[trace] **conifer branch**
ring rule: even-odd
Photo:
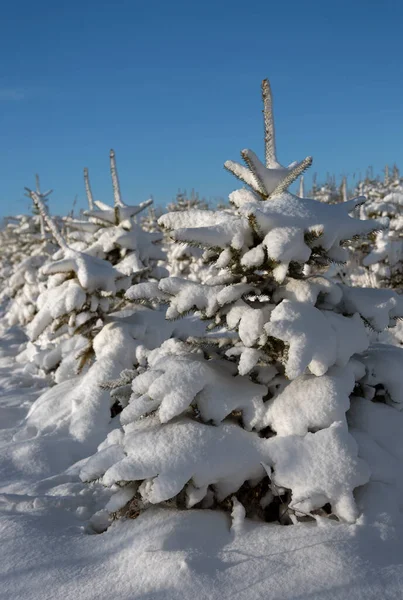
[[[121,197],[120,186],[118,176],[116,165],[115,153],[113,149],[110,150],[110,168],[113,188],[114,198],[114,207],[120,207],[124,206],[123,201],[122,203]]]
[[[40,183],[39,174],[35,174],[36,190],[36,192],[39,196],[40,194]]]
[[[61,234],[52,218],[50,217],[42,200],[42,197],[37,194],[37,192],[33,191],[26,187],[25,189],[37,208],[40,214],[49,228],[55,240],[60,247],[64,250],[68,249],[66,242]]]
[[[89,179],[89,175],[88,168],[84,168],[84,178],[86,193],[89,207],[89,211],[94,209],[94,201]]]
[[[270,83],[268,79],[264,79],[262,82],[262,91],[264,123],[265,135],[265,152],[266,168],[268,168],[272,163],[276,161],[276,155],[275,134],[272,101],[272,95]]]
[[[264,182],[262,180],[258,172],[258,169],[255,164],[255,159],[258,160],[255,154],[250,150],[242,150],[241,155],[244,161],[253,175],[255,182],[255,186],[252,186],[255,191],[265,199],[269,196],[265,188]]]
[[[36,192],[40,198],[44,199],[48,197],[52,192],[53,190],[51,189],[44,193],[43,194],[40,190],[40,181],[39,174],[35,174],[36,188]]]
[[[152,197],[149,198],[149,199],[142,202],[138,205],[139,207],[139,209],[137,213],[136,212],[136,216],[141,212],[154,203],[154,201]]]
[[[256,190],[256,183],[254,179],[253,174],[245,167],[233,161],[227,160],[224,164],[224,168],[227,170],[237,178],[244,183],[249,186],[254,190]]]
[[[269,197],[274,197],[272,196],[278,195],[286,191],[293,182],[306,170],[312,165],[313,159],[309,156],[295,166],[289,173],[272,192]]]

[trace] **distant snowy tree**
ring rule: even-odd
[[[333,204],[338,203],[344,201],[342,188],[339,189],[337,188],[335,178],[329,176],[328,179],[325,183],[318,185],[315,179],[314,185],[311,191],[311,196],[312,198],[321,202],[329,204]]]
[[[154,233],[157,232],[161,232],[160,225],[159,227],[158,221],[159,217],[164,213],[161,208],[156,209],[155,207],[150,207],[147,212],[145,216],[142,216],[140,220],[141,226],[145,231]]]
[[[205,259],[205,254],[203,249],[193,244],[184,243],[178,244],[173,244],[168,232],[165,237],[168,269],[171,276],[178,276],[190,279],[194,281],[202,281],[211,275],[211,269]],[[186,193],[178,192],[175,201],[167,205],[168,212],[186,212],[193,209],[202,210],[208,210],[208,203],[204,200],[199,198],[198,194],[193,190],[189,198]]]
[[[37,311],[37,300],[39,295],[45,288],[44,280],[40,275],[40,269],[57,250],[57,246],[53,243],[51,234],[47,231],[42,217],[39,212],[33,216],[22,215],[14,218],[7,218],[5,226],[0,232],[1,248],[1,264],[0,277],[1,285],[0,301],[4,303],[6,319],[9,325],[25,325],[30,322]]]
[[[35,191],[27,190],[53,235],[61,250],[53,256],[53,260],[44,265],[41,270],[42,274],[48,277],[46,289],[40,294],[37,300],[38,311],[28,326],[27,330],[31,340],[36,341],[46,330],[52,333],[51,338],[66,334],[70,336],[79,333],[89,340],[88,352],[91,351],[94,335],[111,309],[111,304],[119,291],[124,291],[130,284],[130,279],[108,262],[90,254],[75,250],[68,246],[53,220],[49,216],[41,199]]]
[[[186,191],[184,192],[179,191],[176,196],[174,201],[166,206],[169,212],[181,211],[185,211],[196,208],[201,210],[208,209],[208,202],[204,199],[199,197],[198,193],[192,190],[190,196],[187,195]]]
[[[108,261],[124,274],[138,280],[145,276],[153,276],[158,278],[168,272],[162,268],[166,257],[161,245],[163,236],[160,230],[149,231],[137,222],[137,218],[144,210],[152,205],[154,200],[150,199],[137,205],[127,205],[122,200],[116,164],[115,152],[110,150],[110,166],[114,197],[113,207],[93,199],[89,178],[88,169],[83,170],[89,205],[93,208],[83,213],[88,217],[88,221],[68,220],[67,225],[72,232],[69,236],[74,240],[86,242],[85,253]]]
[[[364,189],[370,198],[365,204],[360,207],[360,218],[365,219],[389,218],[389,230],[381,230],[373,233],[366,239],[352,240],[351,247],[354,252],[354,260],[344,271],[344,279],[355,286],[389,287],[400,291],[403,283],[403,190],[397,186],[391,187],[394,181],[387,178],[388,185],[384,182],[372,182],[368,181],[358,185],[358,189]]]
[[[362,265],[368,268],[376,287],[390,287],[394,289],[401,289],[403,284],[403,191],[393,191],[384,196],[382,200],[371,202],[367,212],[362,214],[368,218],[372,218],[382,216],[387,216],[390,222],[389,230],[378,232],[375,237],[373,245],[363,249],[365,255],[362,260]]]

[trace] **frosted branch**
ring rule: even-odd
[[[36,187],[36,192],[39,196],[41,194],[40,189],[40,182],[39,175],[37,174],[35,175]]]
[[[242,165],[233,161],[228,160],[224,164],[224,168],[227,170],[240,180],[251,187],[255,190],[257,189],[257,183],[251,171]]]
[[[151,198],[143,202],[141,202],[138,206],[139,210],[135,213],[136,215],[138,214],[144,210],[149,206],[153,204],[154,200]]]
[[[49,228],[55,240],[62,249],[66,250],[68,247],[63,237],[59,231],[55,223],[48,213],[47,214],[46,208],[42,200],[42,195],[40,195],[36,192],[29,189],[30,188],[25,188],[25,189],[37,208],[41,216]]]
[[[51,189],[44,193],[41,193],[40,188],[40,182],[39,175],[37,174],[35,175],[36,187],[36,192],[38,196],[42,199],[45,199],[54,191]],[[26,195],[29,197],[30,197],[28,194]]]
[[[124,206],[124,205],[121,199],[120,187],[116,165],[115,153],[112,148],[110,151],[110,166],[112,182],[113,187],[114,199],[114,207]]]
[[[253,187],[263,198],[267,198],[269,194],[267,192],[264,182],[260,176],[259,169],[259,160],[254,153],[250,150],[244,150],[240,153],[243,159],[253,175],[255,181],[255,185]]]
[[[91,188],[89,178],[88,168],[84,168],[84,177],[85,187],[89,208],[89,210],[93,210],[94,206],[94,202]]]
[[[264,121],[265,137],[265,151],[266,167],[268,168],[272,163],[276,161],[275,133],[272,103],[272,94],[270,84],[268,79],[264,79],[262,82],[262,92]]]
[[[281,182],[273,191],[270,195],[270,197],[280,194],[286,191],[291,184],[306,170],[311,166],[313,161],[312,157],[306,157],[304,160],[297,164]]]

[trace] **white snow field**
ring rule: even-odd
[[[321,517],[314,522],[285,526],[242,520],[242,507],[235,508],[232,516],[217,511],[150,508],[136,519],[115,521],[103,534],[89,533],[88,518],[107,501],[105,489],[97,484],[83,484],[78,476],[84,458],[95,451],[89,442],[83,444],[61,429],[31,436],[24,421],[29,408],[43,390],[44,381],[13,360],[25,336],[16,328],[2,328],[0,370],[0,598],[7,600],[67,600],[114,599],[119,600],[248,599],[350,599],[401,599],[403,595],[403,531],[401,515],[395,508],[393,489],[403,490],[403,477],[398,464],[403,454],[402,430],[403,414],[385,405],[369,403],[354,407],[362,430],[354,432],[362,454],[371,467],[371,481],[355,493],[359,508],[365,500],[365,519],[360,516],[355,524],[345,524]],[[377,438],[376,432],[389,428],[390,438]]]

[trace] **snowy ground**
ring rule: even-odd
[[[73,463],[82,458],[82,449],[70,439],[53,434],[30,437],[24,427],[24,419],[31,405],[43,390],[45,381],[27,373],[13,360],[23,339],[17,330],[0,335],[0,596],[6,600],[97,599],[132,600],[221,599],[319,599],[378,600],[403,599],[403,526],[397,517],[378,510],[373,512],[373,518],[352,526],[325,520],[318,524],[302,524],[286,527],[246,522],[233,529],[228,515],[207,511],[150,510],[134,521],[118,521],[103,535],[90,535],[86,528],[87,519],[98,507],[103,491],[80,482]],[[373,482],[373,494],[377,494],[377,483]]]

